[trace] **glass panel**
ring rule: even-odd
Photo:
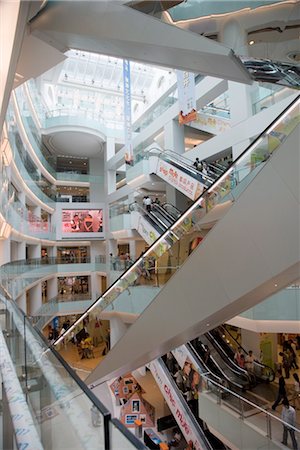
[[[140,312],[152,301],[163,286],[184,262],[188,256],[201,242],[209,231],[201,224],[205,222],[205,217],[219,205],[226,205],[230,207],[231,203],[239,196],[255,176],[264,166],[267,160],[299,123],[300,119],[299,110],[300,97],[296,101],[241,155],[213,185],[202,194],[199,198],[146,252],[100,297],[98,301],[81,316],[55,344],[59,344],[72,330],[79,331],[84,327],[84,322],[99,317],[102,311],[114,309],[121,311],[128,311],[128,305],[135,310],[137,304]],[[136,294],[138,290],[142,297],[141,303],[141,296]]]
[[[134,448],[143,449],[148,448],[140,441],[126,428],[121,424],[114,420],[113,420],[110,425],[111,445],[111,449],[126,450],[130,450]],[[122,432],[121,430],[122,427]]]
[[[12,358],[16,365],[17,373],[42,442],[45,448],[72,448],[76,449],[89,448],[105,449],[104,414],[109,414],[103,406],[103,413],[98,409],[55,356],[53,352],[49,351],[46,345],[19,310],[11,303],[7,301],[7,327],[6,340]],[[69,431],[66,445],[65,429]]]

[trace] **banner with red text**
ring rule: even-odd
[[[186,173],[177,168],[165,161],[159,159],[156,174],[171,185],[183,193],[191,199],[195,200],[199,197],[203,190],[203,187],[200,182]]]
[[[194,450],[201,450],[207,446],[200,441],[201,438],[191,418],[186,412],[182,405],[181,399],[174,389],[175,388],[171,387],[160,363],[156,359],[150,363],[150,370],[170,409],[179,427],[187,442],[192,442]]]

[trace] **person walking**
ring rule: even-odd
[[[283,407],[281,417],[282,421],[286,423],[284,424],[283,425],[283,437],[282,444],[287,445],[288,432],[290,434],[292,442],[293,448],[293,450],[297,450],[298,448],[297,442],[295,436],[295,430],[288,425],[295,427],[296,423],[296,414],[295,409],[291,406],[289,404],[288,400],[285,398],[282,403],[283,403]]]
[[[285,377],[287,380],[290,376],[291,360],[291,359],[286,349],[284,352],[279,352],[279,356],[283,357],[282,358],[282,366],[285,372]]]
[[[295,409],[300,409],[300,382],[299,377],[297,373],[295,373],[293,374],[294,382],[294,386],[293,395],[294,405],[293,405]]]
[[[277,398],[272,406],[272,410],[274,410],[274,412],[282,399],[282,401],[285,400],[287,398],[286,395],[285,381],[283,376],[282,373],[281,369],[280,368],[277,372],[277,376],[279,377],[279,386]]]

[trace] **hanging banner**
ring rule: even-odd
[[[194,74],[186,71],[176,71],[177,79],[178,94],[179,104],[179,124],[184,124],[196,120],[197,116],[196,104],[195,85],[195,79]]]
[[[126,60],[123,60],[123,76],[124,98],[124,122],[125,144],[126,149],[125,158],[125,163],[133,166],[133,157],[132,136],[132,132],[131,109],[131,90],[130,67],[130,61]]]
[[[175,167],[163,160],[159,159],[157,169],[156,174],[165,181],[193,200],[195,200],[199,197],[203,190],[203,185],[197,180],[186,173]]]
[[[187,442],[193,444],[192,448],[196,450],[203,450],[206,446],[198,432],[191,417],[186,414],[186,410],[183,408],[182,401],[174,388],[170,385],[168,380],[159,362],[155,360],[150,363],[150,370],[172,413],[179,427]]]

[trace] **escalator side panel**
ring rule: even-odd
[[[99,365],[88,378],[88,382],[119,375],[138,367],[191,339],[198,336],[256,304],[299,278],[299,269],[300,265],[299,218],[300,191],[299,186],[299,153],[300,127],[297,127],[276,152],[271,157],[244,192],[164,287],[153,301],[106,357],[105,364]],[[155,323],[155,333],[152,331]]]

